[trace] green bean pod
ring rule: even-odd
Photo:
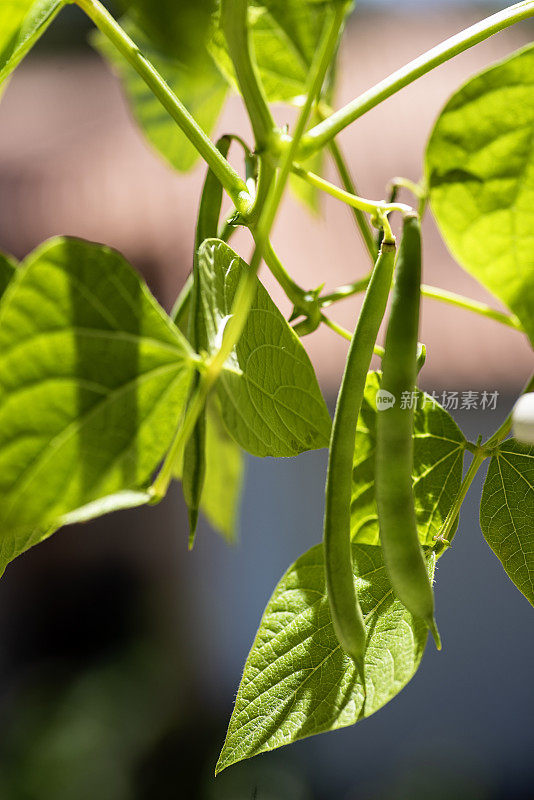
[[[326,584],[334,629],[341,645],[354,661],[363,681],[363,665],[366,643],[366,631],[354,584],[350,529],[352,478],[357,422],[363,399],[366,379],[380,326],[384,316],[391,285],[396,251],[394,242],[384,240],[376,262],[352,340],[338,397],[331,437],[326,485],[326,497],[324,527],[324,547]]]
[[[205,337],[199,308],[200,300],[200,285],[198,273],[197,250],[205,239],[217,236],[217,231],[222,199],[222,186],[213,172],[208,169],[202,193],[198,216],[195,241],[195,251],[192,275],[193,279],[189,297],[189,309],[187,331],[187,337],[197,352],[206,347]],[[189,524],[189,548],[193,547],[198,522],[199,512],[206,471],[205,451],[206,447],[206,423],[205,410],[199,416],[192,434],[185,447],[183,459],[182,480],[182,487],[188,510]],[[223,136],[216,145],[225,158],[228,153],[231,138]],[[198,372],[193,380],[192,393],[196,387],[199,377]]]
[[[393,405],[377,412],[377,436],[375,482],[381,544],[385,563],[394,592],[411,613],[424,619],[440,648],[440,641],[434,617],[434,596],[418,536],[412,483],[414,410],[412,402],[403,402],[403,398],[411,398],[417,380],[417,348],[419,321],[421,273],[421,234],[419,218],[410,214],[405,219],[396,272],[396,279],[382,365],[383,376],[381,388],[384,393],[388,392],[396,398]]]

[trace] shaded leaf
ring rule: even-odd
[[[47,28],[60,10],[65,4],[65,0],[2,0],[0,7],[0,84],[4,81],[20,62]]]
[[[502,443],[491,459],[482,495],[480,511],[480,524],[487,542],[499,559],[509,577],[530,602],[534,606],[534,448],[521,444],[512,438]]]
[[[121,80],[136,120],[150,143],[171,166],[180,171],[188,171],[199,159],[198,152],[138,74],[103,35],[97,33],[92,38],[94,45],[110,63]],[[163,54],[154,49],[147,38],[126,18],[121,23],[142,51],[162,76],[199,125],[209,135],[215,126],[225,100],[228,86],[226,82],[207,53],[192,64],[186,64]]]
[[[461,483],[466,440],[451,416],[431,397],[422,392],[418,392],[414,420],[414,462],[413,479],[416,516],[421,545],[433,546],[456,496]],[[375,545],[379,545],[378,516],[374,487],[376,436],[376,394],[380,387],[381,375],[371,371],[367,377],[366,388],[356,435],[351,512],[351,534],[353,541]]]
[[[193,371],[190,347],[148,291],[145,284],[120,254],[108,248],[75,239],[56,238],[45,243],[24,261],[0,306],[0,534],[3,554],[16,555],[49,530],[67,521],[82,519],[120,507],[140,504],[139,490],[144,490],[167,449],[180,418]]]
[[[320,544],[311,549],[291,566],[276,588],[267,606],[247,661],[224,745],[216,769],[220,771],[239,761],[315,734],[352,725],[375,712],[400,692],[417,670],[426,644],[427,632],[424,622],[413,617],[393,594],[382,559],[381,548],[359,545],[352,545],[355,582],[367,629],[368,643],[365,659],[367,697],[364,703],[363,688],[353,662],[341,649],[333,629],[325,586],[323,548]],[[433,574],[434,556],[428,555],[429,573]]]
[[[459,263],[511,309],[520,319],[532,342],[534,342],[534,146],[534,47],[531,45],[472,79],[452,97],[439,118],[430,139],[426,156],[426,169],[433,211],[445,241]]]
[[[230,434],[243,449],[257,456],[293,456],[304,451],[328,446],[331,421],[311,363],[299,339],[270,298],[260,281],[256,278],[256,290],[250,313],[242,335],[217,383],[217,391],[221,404],[223,419]],[[223,331],[230,314],[239,281],[249,267],[229,246],[218,239],[204,241],[199,251],[199,271],[201,286],[201,306],[210,352],[218,350]]]

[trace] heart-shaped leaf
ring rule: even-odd
[[[304,451],[328,446],[331,421],[311,363],[299,339],[275,305],[260,281],[256,278],[256,292],[245,328],[217,384],[223,419],[229,432],[242,448],[256,456],[293,456]],[[225,243],[215,238],[203,242],[198,253],[202,311],[208,345],[211,352],[218,350],[225,325],[233,310],[233,303],[239,282],[249,266]]]
[[[382,558],[381,548],[364,545],[352,545],[355,582],[367,630],[368,642],[365,658],[366,698],[354,662],[342,651],[334,631],[325,587],[323,547],[319,545],[311,549],[291,566],[276,588],[267,606],[247,661],[224,745],[216,769],[217,773],[239,761],[282,746],[311,735],[352,725],[377,711],[402,690],[415,673],[421,661],[427,638],[427,630],[423,621],[413,617],[393,594]],[[430,554],[428,560],[429,573],[433,576],[434,556]]]

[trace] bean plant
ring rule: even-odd
[[[534,45],[529,45],[470,79],[448,101],[429,136],[420,183],[395,178],[378,201],[360,197],[337,138],[349,125],[426,73],[509,26],[534,16],[534,0],[519,2],[442,42],[335,111],[336,54],[352,4],[343,0],[223,0],[193,4],[131,0],[115,17],[97,0],[75,0],[95,26],[91,41],[119,76],[136,119],[147,139],[174,170],[187,171],[201,158],[206,164],[190,275],[170,315],[160,307],[137,272],[117,250],[67,236],[47,240],[20,263],[6,254],[0,257],[0,569],[63,526],[129,507],[158,503],[180,479],[189,513],[189,546],[193,548],[199,512],[228,540],[234,539],[245,452],[260,457],[294,457],[307,450],[329,448],[324,539],[289,566],[268,603],[246,663],[217,770],[307,736],[357,723],[380,709],[406,685],[419,667],[430,629],[440,643],[434,616],[434,571],[456,534],[461,506],[479,468],[488,465],[480,506],[481,531],[516,588],[534,605],[534,438],[512,438],[512,415],[486,440],[468,441],[446,410],[416,385],[427,351],[418,341],[420,295],[476,312],[534,342]],[[284,193],[289,187],[315,211],[322,192],[349,206],[370,263],[369,277],[341,287],[299,286],[274,250],[271,235]],[[421,282],[421,220],[430,205],[445,243],[459,264],[507,307],[506,312]],[[4,0],[0,7],[0,81],[4,82],[69,0]],[[351,342],[333,425],[313,368],[301,340],[325,325]],[[228,92],[239,92],[250,121],[251,142],[229,131],[216,142],[210,139]],[[352,335],[329,318],[329,307],[358,292],[366,295]],[[286,320],[258,278],[261,264],[273,274],[294,308]],[[254,248],[248,261],[228,244],[238,227],[249,231]],[[394,287],[384,351],[376,342]],[[326,157],[333,159],[339,179],[335,184],[323,178]],[[383,359],[383,373],[369,370],[373,352]],[[413,202],[397,202],[400,187]]]

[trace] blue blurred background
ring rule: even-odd
[[[429,645],[420,670],[408,687],[380,713],[355,727],[317,737],[235,766],[214,780],[213,771],[245,659],[266,602],[288,564],[321,538],[326,452],[314,452],[294,460],[248,459],[238,545],[229,548],[202,520],[195,550],[188,553],[185,509],[178,484],[160,506],[112,515],[87,525],[68,527],[14,562],[0,582],[0,799],[5,800],[274,800],[486,800],[530,798],[534,793],[533,738],[534,694],[531,678],[534,650],[532,608],[511,583],[480,535],[478,508],[483,474],[469,493],[453,548],[440,562],[437,577],[437,610],[445,649],[439,654]],[[84,43],[87,27],[80,13],[70,8],[35,53],[16,73],[0,107],[0,247],[22,257],[41,240],[55,233],[70,233],[113,244],[125,252],[168,308],[188,272],[201,169],[185,177],[172,175],[145,144],[132,123],[114,79]],[[481,46],[370,114],[342,140],[365,195],[380,196],[388,179],[397,173],[418,180],[424,143],[436,114],[452,91],[469,75],[533,37],[528,24]],[[501,331],[495,323],[426,303],[423,314],[423,338],[430,350],[422,384],[428,391],[489,389],[501,392],[496,412],[455,414],[466,435],[490,434],[503,419],[532,366],[532,353],[514,332]],[[343,102],[402,63],[491,10],[497,4],[419,0],[403,4],[364,0],[351,22],[342,51],[339,102]],[[322,222],[288,201],[277,227],[277,246],[299,281],[317,285],[327,262],[329,286],[366,273],[367,265],[345,209],[325,202]],[[488,295],[452,263],[429,219],[426,228],[426,280],[483,299]],[[326,331],[307,341],[327,399],[332,404],[347,347]],[[229,101],[221,128],[247,130],[238,99]],[[358,302],[339,308],[339,322],[352,324]]]

